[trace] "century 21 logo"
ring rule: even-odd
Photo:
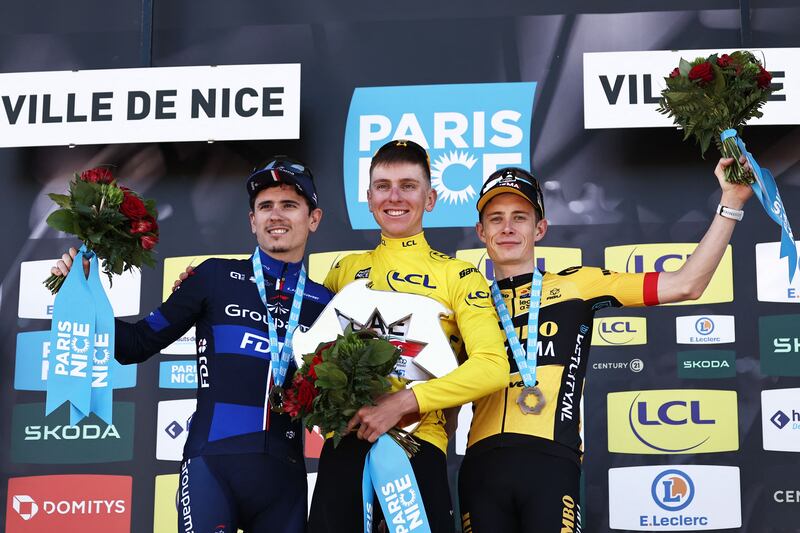
[[[426,227],[468,227],[476,223],[475,200],[485,178],[498,168],[505,166],[530,167],[530,127],[536,82],[413,86],[355,88],[351,101],[346,125],[343,164],[345,197],[352,229],[373,229],[378,228],[367,207],[370,159],[380,146],[393,139],[411,139],[428,151],[431,171],[431,183],[438,194],[438,203],[433,212],[426,215]]]
[[[681,268],[697,247],[697,243],[676,243],[672,244],[640,244],[609,247],[605,249],[605,268],[612,271],[634,273],[657,272],[672,272]],[[685,305],[729,302],[733,300],[732,247],[728,245],[721,261],[707,288],[699,299],[667,305]]]
[[[719,452],[738,450],[738,421],[737,396],[735,391],[705,390],[686,390],[680,389],[620,392],[608,394],[608,435],[609,451],[617,453],[660,454]]]

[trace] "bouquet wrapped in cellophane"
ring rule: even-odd
[[[679,65],[665,79],[667,88],[662,91],[658,111],[674,119],[674,124],[683,129],[685,140],[692,136],[699,144],[703,155],[713,141],[723,157],[735,158],[735,163],[726,168],[726,180],[732,183],[749,184],[755,179],[739,162],[742,153],[733,134],[721,140],[721,134],[728,130],[735,130],[738,137],[749,119],[763,116],[761,109],[768,99],[773,90],[771,83],[772,76],[752,53],[747,51],[737,51],[730,54],[715,54],[689,62],[682,58]]]
[[[283,410],[295,419],[303,419],[304,426],[311,431],[316,425],[324,435],[331,434],[335,447],[347,431],[347,424],[363,405],[374,405],[376,399],[390,390],[391,385],[387,377],[395,367],[401,351],[388,341],[367,330],[353,331],[349,325],[335,341],[321,344],[314,353],[303,356],[303,363],[294,376],[290,386],[285,392]],[[419,445],[408,432],[396,427],[387,432],[404,450],[409,457],[418,451]]]

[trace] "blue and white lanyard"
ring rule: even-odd
[[[527,350],[523,351],[519,338],[513,326],[510,314],[504,302],[496,281],[491,284],[492,299],[500,319],[520,374],[526,387],[536,387],[536,375],[538,344],[538,323],[541,304],[542,281],[543,275],[538,269],[534,269],[531,285],[530,304],[528,314],[528,325]]]
[[[284,343],[282,349],[278,350],[277,324],[272,318],[268,307],[262,263],[260,257],[260,249],[256,247],[252,260],[254,276],[260,297],[265,306],[267,320],[273,382],[275,386],[282,387],[288,370],[289,363],[292,357],[292,345],[294,333],[299,323],[300,312],[306,280],[306,271],[304,265],[301,268],[296,285],[289,318],[286,328]]]

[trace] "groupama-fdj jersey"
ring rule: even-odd
[[[499,375],[505,379],[507,366],[502,333],[496,326],[497,318],[485,280],[473,265],[447,256],[432,249],[422,233],[404,239],[393,239],[382,237],[380,245],[372,251],[348,256],[339,261],[329,273],[325,281],[326,287],[336,293],[355,279],[367,277],[371,280],[373,289],[419,294],[433,298],[455,313],[449,317],[441,320],[441,325],[455,354],[465,358],[463,364],[445,377],[417,385],[413,390],[423,417],[414,437],[428,441],[445,452],[447,443],[442,410],[464,404],[499,389]],[[405,388],[407,380],[391,378],[393,392]]]
[[[303,462],[300,423],[291,422],[289,415],[277,415],[265,409],[266,386],[269,379],[270,354],[266,313],[255,283],[250,260],[209,259],[202,263],[160,307],[134,325],[116,320],[116,357],[122,364],[142,362],[179,338],[192,326],[196,325],[197,365],[197,408],[190,425],[184,456],[249,453],[267,453]],[[283,339],[301,263],[286,263],[276,260],[261,252],[269,309],[276,324],[279,342]],[[307,330],[331,298],[330,291],[308,279],[306,284],[299,322],[300,330]]]
[[[134,325],[116,321],[116,355],[123,364],[143,361],[176,340],[192,325],[196,326],[198,392],[196,412],[192,417],[180,472],[178,495],[178,532],[183,533],[206,531],[235,531],[240,528],[252,533],[261,533],[280,530],[289,533],[304,533],[307,510],[307,483],[302,451],[302,426],[287,415],[271,412],[266,406],[267,385],[270,380],[269,322],[254,279],[251,260],[209,259],[196,268],[195,273],[154,312]],[[284,338],[301,263],[283,263],[260,251],[268,304],[281,344]],[[300,329],[308,329],[331,298],[330,292],[322,286],[307,280],[299,320]],[[291,380],[294,367],[291,363],[286,380]]]
[[[523,414],[516,402],[524,386],[511,351],[506,342],[511,374],[507,387],[474,402],[474,414],[468,441],[468,454],[492,448],[519,445],[532,446],[544,452],[579,462],[582,448],[579,434],[580,420],[580,404],[592,334],[593,318],[597,310],[609,307],[657,305],[657,273],[639,274],[617,273],[593,267],[571,267],[556,274],[544,273],[539,320],[537,380],[546,402],[540,414]],[[527,346],[527,329],[532,273],[497,281],[524,351]]]

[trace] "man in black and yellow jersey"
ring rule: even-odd
[[[440,322],[455,353],[466,355],[461,365],[448,375],[422,383],[410,390],[403,379],[392,378],[393,392],[379,399],[377,405],[361,408],[350,423],[353,433],[344,438],[335,449],[330,439],[323,446],[309,518],[310,533],[331,532],[353,533],[363,531],[362,474],[366,455],[374,441],[404,417],[422,419],[414,435],[422,447],[411,460],[432,532],[453,532],[455,527],[447,478],[446,457],[447,437],[443,410],[466,403],[506,387],[509,368],[501,332],[496,328],[497,319],[484,278],[472,265],[437,252],[429,246],[422,231],[422,215],[435,206],[436,192],[431,188],[429,160],[424,148],[411,141],[392,141],[378,150],[371,163],[368,195],[369,207],[381,229],[381,241],[373,251],[346,256],[333,267],[323,284],[335,293],[355,279],[370,278],[374,289],[422,294],[437,300],[453,311],[455,315]],[[372,523],[381,521],[377,515]]]
[[[723,255],[737,220],[741,220],[743,205],[752,194],[751,187],[730,184],[724,180],[724,168],[734,161],[725,158],[714,169],[722,190],[721,204],[704,238],[680,270],[674,272],[637,274],[617,273],[595,267],[572,267],[557,273],[539,273],[535,268],[535,243],[544,237],[547,227],[541,188],[530,173],[518,168],[499,169],[485,181],[477,205],[480,216],[476,229],[493,262],[496,280],[491,289],[506,338],[511,372],[507,387],[474,402],[474,412],[466,454],[459,475],[460,509],[464,533],[560,533],[581,531],[579,498],[582,446],[579,434],[581,398],[595,311],[607,307],[652,305],[700,298]]]

